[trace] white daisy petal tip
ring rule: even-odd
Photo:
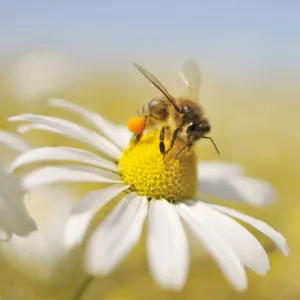
[[[289,247],[286,239],[282,236],[282,241],[279,246],[279,244],[277,244],[277,246],[282,254],[285,256],[289,256],[290,252],[290,248]]]
[[[17,122],[23,120],[19,117],[27,115],[25,114],[23,115],[19,115],[10,117],[6,120],[9,122]]]
[[[86,229],[90,221],[90,214],[91,213],[87,212],[83,214],[74,214],[70,216],[67,222],[64,234],[64,239],[66,247],[70,249],[80,245],[84,237]]]
[[[12,234],[1,228],[0,229],[0,242],[7,242],[11,239],[12,235]]]
[[[50,106],[54,106],[58,103],[63,103],[68,101],[62,98],[54,97],[52,99],[51,97],[48,101],[48,105]]]
[[[186,283],[187,282],[174,282],[172,281],[168,282],[164,282],[155,280],[156,284],[157,284],[162,288],[166,290],[170,290],[177,293],[181,292],[184,287]]]
[[[27,125],[21,125],[17,127],[17,131],[19,134],[23,134],[27,133],[30,129],[31,128]]]
[[[38,230],[38,228],[37,224],[34,219],[33,219],[28,215],[30,226],[31,228],[29,233],[27,234],[29,235],[33,232]]]
[[[245,182],[241,185],[245,184],[245,196],[249,199],[249,203],[250,203],[256,206],[266,206],[272,204],[276,201],[277,197],[277,190],[269,183],[265,181],[258,179],[254,179],[247,177],[244,178]],[[243,188],[242,185],[241,188]]]
[[[255,269],[252,270],[258,275],[263,276],[265,276],[270,270],[270,261],[267,266],[263,266],[259,268]],[[267,256],[267,251],[266,254]]]
[[[276,200],[277,196],[277,192],[275,188],[269,183],[260,179],[256,179],[248,177],[239,177],[241,178],[232,179],[231,182],[232,186],[234,186],[237,192],[239,192],[241,198],[244,202],[258,207],[261,206],[267,206],[273,204]]]
[[[30,124],[26,124],[24,125],[19,125],[17,128],[17,132],[20,134],[25,134],[32,130],[37,125]]]
[[[24,139],[17,135],[13,134],[9,132],[0,130],[0,144],[2,144],[8,148],[13,150],[17,152],[25,152],[31,149],[31,147]]]
[[[55,97],[51,97],[53,98],[48,99],[48,105],[51,107],[69,107],[78,108],[79,111],[81,109],[84,110],[86,109],[80,107],[79,105],[75,104],[64,98]]]
[[[238,292],[243,293],[247,291],[248,289],[248,282],[246,281],[245,283],[237,286],[238,285],[233,285],[234,289]]]

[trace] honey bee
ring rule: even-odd
[[[144,68],[137,63],[133,63],[136,68],[163,94],[163,96],[154,98],[139,109],[136,116],[128,120],[127,126],[130,131],[134,133],[134,142],[138,143],[145,129],[151,128],[161,124],[159,150],[164,157],[172,148],[176,140],[179,136],[186,140],[184,147],[175,154],[177,155],[183,151],[186,147],[191,148],[194,143],[202,138],[209,139],[212,143],[219,154],[219,151],[212,138],[206,135],[211,131],[211,126],[207,118],[205,118],[203,109],[198,100],[200,85],[200,72],[197,64],[192,61],[188,61],[184,64],[180,74],[183,81],[189,90],[189,97],[173,97],[157,78]],[[167,150],[165,146],[165,136],[166,130],[172,130],[170,146]]]

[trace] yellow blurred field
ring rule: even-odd
[[[268,207],[256,208],[241,204],[227,203],[227,204],[253,216],[266,221],[286,236],[291,250],[290,257],[283,257],[278,251],[274,251],[268,240],[257,235],[270,252],[271,270],[264,278],[248,272],[249,288],[246,293],[238,294],[229,286],[210,257],[204,257],[193,261],[186,287],[178,294],[166,291],[156,286],[149,273],[144,253],[145,248],[143,239],[139,246],[117,270],[113,275],[105,279],[94,279],[82,300],[97,299],[111,300],[118,299],[208,299],[291,300],[300,299],[300,283],[297,276],[300,263],[300,191],[299,187],[300,169],[300,136],[298,132],[300,128],[300,92],[296,84],[282,85],[278,82],[271,82],[261,85],[257,83],[249,84],[249,78],[210,78],[204,81],[201,94],[206,112],[212,124],[212,134],[222,154],[217,155],[209,142],[205,141],[198,142],[197,149],[200,160],[220,160],[238,163],[246,168],[248,175],[270,181],[278,190],[277,202]],[[124,124],[129,117],[133,116],[140,105],[158,93],[136,74],[129,76],[123,72],[119,74],[104,74],[99,71],[99,75],[75,82],[63,91],[52,96],[65,98],[100,114],[113,121]],[[47,285],[38,281],[1,259],[0,294],[2,300],[71,299],[77,289],[86,276],[82,271],[80,253],[73,253],[75,269],[68,283]],[[3,75],[0,84],[1,109],[0,114],[0,129],[14,130],[15,125],[6,122],[7,117],[23,112],[27,112],[56,115],[67,117],[66,113],[46,106],[47,97],[38,102],[29,104],[17,102]],[[27,134],[29,140],[35,145],[53,145],[68,142],[64,138],[49,134],[35,132]],[[167,77],[169,72],[165,72],[165,79],[172,83],[167,86],[178,93],[181,89]],[[81,185],[75,189],[81,194],[92,186]]]

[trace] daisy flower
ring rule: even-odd
[[[20,236],[28,236],[32,232],[36,230],[36,225],[32,218],[29,215],[24,203],[25,189],[20,180],[8,171],[4,166],[0,165],[0,241],[8,241],[13,235]],[[28,145],[24,142],[16,137],[4,131],[0,131],[0,144],[10,147],[19,151],[25,151],[29,150]]]
[[[150,270],[157,283],[166,288],[180,290],[186,282],[190,263],[187,233],[192,232],[214,259],[230,284],[238,290],[245,290],[247,286],[246,267],[263,276],[269,269],[269,260],[265,250],[255,237],[236,221],[236,219],[249,224],[272,240],[284,255],[288,255],[289,250],[284,237],[278,232],[262,221],[253,218],[233,209],[209,203],[197,194],[198,191],[218,197],[258,205],[270,202],[273,196],[273,190],[270,185],[262,181],[245,176],[242,168],[233,164],[215,162],[197,163],[194,151],[184,151],[178,156],[174,155],[182,146],[184,141],[178,139],[165,164],[158,148],[159,134],[155,131],[145,134],[137,145],[130,144],[130,135],[126,128],[107,121],[99,115],[64,100],[54,99],[49,104],[80,114],[96,130],[91,130],[66,120],[54,117],[28,114],[12,117],[10,121],[26,121],[31,123],[18,127],[23,132],[34,129],[53,132],[80,141],[93,148],[95,152],[69,147],[47,147],[34,149],[17,157],[11,166],[12,171],[26,164],[43,161],[66,161],[80,163],[82,165],[45,166],[32,171],[23,178],[27,187],[58,182],[93,182],[104,183],[108,186],[88,193],[73,210],[69,218],[65,236],[66,242],[71,248],[81,243],[92,219],[102,207],[119,194],[125,194],[113,210],[93,232],[87,243],[85,261],[87,271],[94,275],[103,276],[111,273],[136,245],[140,239],[144,224],[147,219],[147,255]]]
[[[15,236],[7,243],[3,243],[0,248],[1,253],[6,260],[19,269],[35,279],[49,283],[62,282],[62,278],[68,280],[70,273],[71,258],[69,248],[65,245],[61,228],[65,226],[69,214],[74,203],[75,195],[65,188],[58,188],[54,189],[49,186],[43,186],[29,189],[24,197],[24,203],[26,208],[37,223],[38,230],[25,237],[21,236]],[[5,131],[0,131],[0,143],[7,147],[2,156],[8,157],[7,149],[14,153],[23,153],[31,149],[31,146],[19,136]],[[27,189],[26,182],[22,186]],[[12,221],[17,217],[11,216]],[[6,169],[11,169],[8,165]]]

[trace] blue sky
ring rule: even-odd
[[[300,6],[300,1],[220,1],[200,1],[195,0],[179,1],[139,1],[135,0],[119,1],[66,1],[1,0],[0,34],[1,38],[0,53],[20,52],[30,50],[36,47],[56,47],[66,52],[79,60],[86,61],[95,59],[104,60],[108,57],[117,57],[122,60],[130,60],[134,59],[151,61],[151,57],[159,60],[168,58],[181,59],[185,57],[194,57],[201,60],[210,61],[216,65],[227,67],[231,64],[245,68],[252,68],[256,66],[265,66],[269,68],[300,69],[300,20],[299,16]]]

